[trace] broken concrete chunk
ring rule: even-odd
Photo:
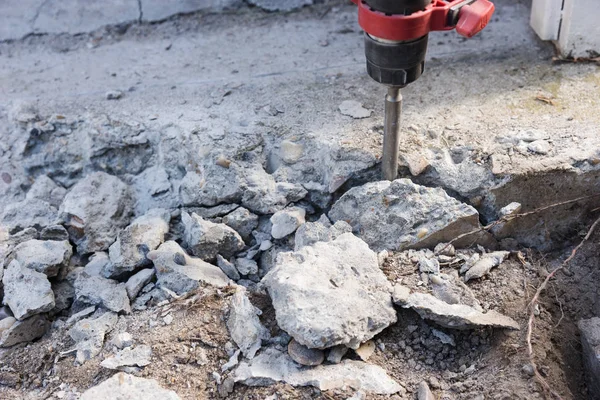
[[[250,275],[258,273],[258,264],[254,260],[246,258],[238,258],[236,261],[236,265],[237,269],[241,275]]]
[[[182,295],[199,287],[199,282],[204,282],[217,287],[224,287],[228,285],[229,279],[219,268],[196,258],[190,257],[175,241],[168,241],[160,245],[158,249],[148,253],[148,258],[153,262],[157,277],[157,284],[159,287],[169,289],[178,295]]]
[[[13,251],[16,260],[23,266],[44,274],[50,277],[56,276],[61,268],[68,266],[72,253],[72,248],[68,241],[44,241],[35,239],[24,242],[18,245]]]
[[[600,399],[600,318],[596,317],[593,318],[579,321],[578,326],[581,333],[581,339],[583,358],[583,362],[589,387],[589,393],[592,394],[592,399],[595,400]]]
[[[278,382],[284,382],[293,386],[313,386],[323,391],[349,387],[375,394],[393,394],[401,390],[401,386],[387,375],[381,367],[365,363],[360,361],[346,360],[338,364],[317,366],[312,368],[303,368],[294,362],[289,355],[273,348],[268,348],[252,360],[247,362],[242,362],[233,373],[234,380],[249,386],[266,386]]]
[[[77,362],[81,364],[99,354],[103,347],[105,335],[114,327],[118,320],[117,313],[108,312],[98,317],[83,319],[76,323],[74,327],[69,330],[69,335],[75,342],[75,347],[77,351],[76,358]]]
[[[248,359],[252,359],[260,348],[263,340],[269,339],[269,333],[261,323],[258,317],[260,311],[253,306],[246,294],[246,290],[239,286],[231,299],[229,315],[227,321],[227,326],[233,340]]]
[[[289,140],[283,140],[280,145],[279,154],[280,158],[287,164],[293,164],[297,162],[301,158],[303,154],[304,146],[300,143],[296,143]]]
[[[438,276],[431,276],[430,281],[432,288],[432,294],[437,298],[449,304],[464,304],[472,307],[479,311],[483,311],[479,303],[471,289],[460,280],[448,279],[443,279]]]
[[[37,199],[46,201],[54,207],[58,208],[62,202],[67,191],[63,187],[56,184],[52,179],[45,175],[39,175],[25,197],[28,199]]]
[[[217,266],[231,279],[235,281],[237,281],[241,278],[239,273],[236,268],[235,265],[224,258],[220,255],[217,255]]]
[[[355,119],[361,119],[371,117],[372,111],[364,108],[360,102],[352,100],[347,100],[340,103],[339,108],[340,112],[344,115],[349,116]]]
[[[131,334],[127,332],[122,332],[115,335],[116,336],[112,339],[111,343],[119,349],[123,349],[132,346],[134,342],[133,343],[133,338]]]
[[[91,276],[83,271],[77,278],[74,283],[76,296],[77,300],[85,304],[102,306],[107,309],[116,313],[123,312],[127,314],[131,312],[130,303],[125,284],[98,276]]]
[[[180,400],[180,397],[173,391],[162,388],[155,380],[136,377],[122,372],[120,372],[96,386],[89,389],[82,394],[80,400],[113,400],[117,399],[140,400]]]
[[[45,315],[39,314],[20,321],[15,321],[8,327],[0,333],[0,347],[5,348],[18,344],[32,341],[41,337],[50,329],[51,323]],[[0,322],[6,321],[8,318],[1,320]]]
[[[330,242],[320,242],[304,247],[296,252],[282,253],[277,257],[276,266],[264,277],[263,282],[272,299],[278,325],[300,343],[308,347],[322,349],[342,344],[355,349],[363,342],[369,339],[397,320],[396,313],[391,301],[391,286],[378,265],[376,254],[370,250],[367,244],[349,232]]]
[[[252,213],[244,207],[240,207],[223,217],[222,222],[239,233],[243,240],[249,243],[252,238],[252,231],[258,227],[258,221],[259,219],[257,215]]]
[[[270,219],[272,225],[271,234],[273,238],[278,239],[284,238],[286,236],[295,232],[297,228],[305,222],[306,209],[298,207],[292,207],[276,212]]]
[[[186,212],[182,212],[182,221],[185,228],[184,239],[192,254],[206,261],[215,261],[218,254],[226,258],[230,258],[245,247],[244,241],[236,231],[224,224],[217,224],[206,220],[194,213],[190,215]]]
[[[105,252],[97,252],[90,256],[87,264],[85,265],[84,270],[88,275],[93,276],[100,276],[102,272],[106,266],[110,261],[108,254]]]
[[[303,247],[320,241],[327,242],[333,240],[342,234],[352,232],[352,227],[344,221],[338,221],[332,226],[327,216],[323,215],[316,222],[307,222],[303,224],[296,230],[295,237],[295,250],[297,251]]]
[[[78,252],[82,254],[105,250],[113,243],[119,231],[127,225],[132,211],[133,203],[130,191],[127,185],[118,178],[103,172],[96,172],[87,176],[72,187],[65,197],[59,211],[62,219],[64,220],[72,240],[77,246]]]
[[[150,346],[146,345],[139,345],[133,348],[128,347],[120,351],[113,357],[107,358],[100,363],[101,366],[108,369],[118,370],[124,367],[143,367],[151,363],[152,350]]]
[[[125,289],[130,300],[135,299],[143,287],[147,285],[151,281],[155,274],[155,270],[152,268],[148,268],[140,271],[135,274],[129,278],[125,285]]]
[[[70,308],[72,304],[75,297],[75,290],[72,284],[67,280],[56,282],[52,282],[51,287],[54,294],[55,302],[55,307],[51,310],[50,314],[56,314],[61,312]]]
[[[483,254],[465,273],[465,282],[482,277],[491,271],[491,269],[501,264],[511,253],[507,251],[495,251],[497,252],[487,253]]]
[[[301,365],[310,366],[314,366],[322,364],[324,360],[324,351],[319,349],[312,349],[300,344],[296,340],[292,339],[289,343],[287,348],[289,356],[296,362]]]
[[[202,166],[199,171],[191,171],[187,173],[181,182],[180,190],[180,194],[183,205],[188,206],[215,206],[221,203],[235,203],[241,200],[243,192],[243,182],[242,169],[235,164],[230,164],[228,169],[214,163],[214,161]]]
[[[313,0],[249,0],[249,3],[259,7],[267,11],[279,11],[288,12],[304,6],[313,4]]]
[[[4,273],[2,280],[4,287],[4,303],[8,305],[16,318],[19,320],[23,320],[33,315],[47,312],[53,309],[55,305],[54,294],[47,276],[42,273],[36,271],[22,266],[17,260],[13,260],[8,266]]]
[[[109,248],[109,257],[111,262],[106,265],[101,274],[107,278],[118,278],[149,264],[151,263],[146,257],[148,252],[155,249],[164,241],[164,237],[169,229],[170,214],[167,210],[161,209],[153,209],[143,216],[137,218],[118,235],[117,239]]]
[[[435,274],[439,274],[440,270],[440,266],[438,260],[434,258],[428,258],[425,254],[419,253],[419,259],[418,263],[419,271],[423,273]]]
[[[332,221],[346,221],[352,226],[354,231],[375,251],[388,250],[400,250],[412,247],[428,247],[444,241],[448,242],[462,234],[472,231],[480,227],[478,213],[474,208],[447,195],[442,189],[420,186],[407,179],[398,179],[392,182],[385,181],[369,183],[349,190],[334,204],[329,214]],[[472,243],[475,237],[469,234],[454,244]]]
[[[27,199],[23,201],[6,205],[3,212],[0,217],[0,225],[4,226],[11,234],[30,227],[41,228],[57,224],[59,220],[58,217],[58,210],[46,201],[38,199]]]
[[[436,400],[436,398],[431,391],[428,385],[425,381],[423,381],[419,383],[417,391],[417,400]]]
[[[404,308],[410,308],[417,312],[422,318],[431,320],[443,327],[457,329],[468,329],[487,326],[497,328],[501,328],[519,330],[519,326],[516,321],[495,311],[491,310],[486,313],[480,312],[469,306],[461,304],[448,304],[428,294],[422,293],[410,293],[410,289],[397,284],[394,289],[394,303]]]
[[[272,214],[283,209],[289,204],[300,200],[306,196],[308,192],[301,185],[285,182],[276,182],[272,175],[269,174],[261,168],[254,168],[248,171],[246,178],[247,182],[247,187],[243,194],[242,203],[245,207],[254,212],[260,214]]]

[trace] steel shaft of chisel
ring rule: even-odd
[[[399,143],[402,103],[402,96],[400,92],[400,87],[388,87],[388,92],[385,99],[384,133],[383,146],[383,152],[382,165],[383,179],[392,181],[397,178],[398,170]]]

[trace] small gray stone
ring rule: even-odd
[[[476,279],[480,278],[489,273],[491,269],[501,264],[511,253],[507,251],[498,251],[484,254],[466,271],[465,276],[465,282],[468,282],[469,280]]]
[[[273,238],[278,239],[284,238],[286,236],[295,232],[297,228],[305,222],[306,209],[298,207],[291,207],[275,213],[270,219],[272,225],[271,234]]]
[[[364,108],[360,102],[352,100],[347,100],[340,103],[339,108],[340,112],[344,115],[349,116],[355,119],[361,119],[371,117],[372,111]]]
[[[324,360],[324,351],[317,349],[311,349],[297,342],[296,340],[292,339],[289,343],[287,348],[289,356],[296,362],[299,364],[307,366],[316,366],[322,364]]]
[[[118,333],[111,341],[114,346],[115,346],[119,349],[123,349],[129,347],[133,345],[133,338],[131,334],[127,332],[120,332],[122,333]]]
[[[40,234],[40,240],[69,241],[69,235],[66,229],[61,225],[53,225],[44,228]]]
[[[105,267],[110,263],[109,255],[105,252],[97,252],[90,256],[88,263],[85,265],[84,270],[88,275],[93,276],[100,276]]]
[[[545,140],[537,140],[532,142],[527,145],[527,149],[532,152],[535,153],[542,155],[545,155],[549,153],[551,149],[551,146],[549,142]]]
[[[280,150],[279,154],[281,159],[288,164],[293,164],[297,162],[303,156],[304,146],[300,143],[296,143],[289,140],[283,140],[280,145]]]
[[[131,194],[128,186],[116,177],[102,172],[96,172],[87,176],[72,187],[65,197],[59,211],[61,218],[65,221],[72,240],[77,246],[78,252],[82,254],[98,251],[106,250],[115,240],[119,231],[128,224],[133,205]]]
[[[242,287],[238,287],[231,299],[229,315],[227,319],[227,326],[233,340],[248,359],[252,359],[260,348],[263,340],[269,339],[269,333],[261,323],[258,317],[260,311],[252,305],[246,294],[246,290]]]
[[[216,224],[206,220],[194,213],[190,215],[186,212],[182,212],[182,221],[185,228],[184,239],[192,254],[193,254],[206,261],[216,260],[216,256],[219,254],[226,258],[230,258],[245,247],[244,241],[236,231],[224,224]]]
[[[63,200],[66,193],[66,189],[58,185],[51,179],[44,175],[37,177],[34,183],[28,192],[26,196],[27,199],[37,199],[46,201],[56,208],[58,208]]]
[[[220,255],[217,255],[217,266],[231,279],[235,281],[237,281],[240,279],[240,275],[235,266],[235,265],[224,258]]]
[[[246,258],[238,258],[236,261],[236,265],[237,269],[241,275],[245,275],[245,276],[254,274],[258,273],[258,264],[254,260]]]
[[[180,397],[173,391],[162,388],[155,380],[135,377],[135,376],[120,372],[96,386],[85,391],[81,396],[80,400],[113,400],[117,399],[140,400],[180,400]]]
[[[70,308],[72,304],[75,297],[75,290],[72,284],[67,280],[56,282],[52,282],[51,285],[55,300],[55,307],[51,310],[50,314],[54,315]]]
[[[130,301],[126,291],[125,284],[98,276],[89,276],[86,272],[82,272],[75,281],[75,291],[77,301],[85,304],[94,305],[99,305],[111,311],[118,313],[123,312],[127,314],[131,312]]]
[[[252,231],[258,227],[258,221],[259,219],[257,215],[252,213],[244,207],[240,207],[228,214],[223,217],[222,222],[233,229],[240,234],[244,241],[249,242],[252,237]]]
[[[233,163],[227,168],[217,165],[213,162],[209,162],[200,167],[198,171],[189,171],[181,181],[180,192],[181,199],[184,206],[215,206],[221,203],[236,203],[241,200],[243,192],[243,187],[242,168]]]
[[[152,268],[147,268],[149,269],[144,269],[138,272],[129,278],[125,285],[125,289],[130,300],[135,299],[143,287],[147,285],[151,281],[155,274],[155,270]]]
[[[137,218],[118,235],[117,239],[109,248],[109,257],[111,262],[105,266],[101,274],[107,278],[119,278],[142,267],[150,264],[150,260],[146,259],[146,255],[149,251],[154,250],[164,241],[164,236],[169,230],[170,213],[166,210],[162,209],[153,209],[143,216]]]
[[[454,257],[456,253],[455,247],[452,244],[448,243],[438,243],[435,247],[433,252],[437,255],[449,256]]]
[[[182,295],[199,287],[199,282],[204,282],[217,287],[224,287],[228,285],[229,281],[228,277],[217,267],[199,259],[188,256],[182,248],[175,241],[168,241],[160,245],[158,249],[148,253],[148,258],[153,262],[157,277],[157,287],[169,289],[178,295]]]
[[[59,270],[68,266],[72,253],[72,248],[68,241],[45,241],[33,239],[20,244],[13,250],[14,258],[23,266],[44,274],[51,278],[58,275]]]
[[[258,168],[253,168],[247,172],[246,179],[247,186],[242,198],[242,203],[245,207],[254,212],[260,214],[272,214],[283,209],[289,204],[300,200],[306,196],[308,192],[301,185],[285,182],[276,182],[273,176],[262,169]]]
[[[66,324],[68,327],[88,316],[92,314],[96,311],[96,306],[90,306],[72,315],[67,319]]]
[[[75,342],[75,347],[77,350],[76,358],[77,362],[81,364],[99,354],[103,347],[105,335],[114,327],[118,319],[117,314],[111,312],[107,312],[99,317],[83,319],[77,322],[74,327],[69,330],[69,335]]]
[[[11,234],[30,227],[41,228],[57,224],[59,220],[58,217],[58,212],[56,208],[46,201],[38,199],[27,199],[20,202],[8,204],[4,207],[4,211],[0,216],[0,224],[5,227]]]
[[[108,100],[118,100],[122,98],[123,94],[123,92],[119,90],[112,90],[107,92],[106,91],[105,98]]]
[[[45,315],[39,314],[26,319],[12,323],[9,327],[0,334],[0,347],[4,348],[12,346],[20,343],[29,342],[41,337],[50,329],[51,323]]]
[[[350,350],[346,346],[342,345],[338,345],[333,347],[329,349],[329,352],[327,356],[327,361],[331,363],[336,364],[340,363],[345,354]]]
[[[151,363],[152,350],[150,346],[146,345],[139,345],[135,347],[128,347],[118,352],[115,356],[104,359],[100,364],[103,368],[119,370],[125,367],[144,367]]]
[[[55,305],[55,301],[51,286],[46,275],[31,269],[22,266],[17,260],[13,260],[8,266],[2,279],[4,287],[4,303],[8,305],[16,318],[21,321],[33,315],[47,312],[53,309]]]
[[[425,254],[420,254],[418,264],[420,273],[439,274],[440,270],[440,266],[438,260],[434,258],[428,258]]]

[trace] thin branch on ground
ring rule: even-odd
[[[568,258],[559,266],[552,270],[538,287],[532,299],[529,304],[529,315],[526,338],[530,363],[533,368],[535,377],[542,386],[544,388],[545,394],[549,393],[557,399],[562,400],[562,397],[555,391],[551,387],[540,373],[534,360],[535,356],[532,343],[533,327],[535,319],[535,312],[539,301],[539,297],[546,287],[551,279],[555,276],[557,272],[564,269],[573,259],[584,244],[591,236],[599,223],[600,225],[600,216],[591,226],[585,236],[581,241],[571,252]]]

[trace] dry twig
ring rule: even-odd
[[[530,363],[533,368],[535,377],[544,389],[545,393],[549,393],[557,399],[561,400],[562,398],[556,391],[555,392],[540,373],[534,359],[535,354],[534,353],[532,343],[533,326],[535,318],[535,311],[538,304],[540,295],[546,287],[548,283],[556,274],[559,270],[563,270],[576,255],[585,242],[589,239],[597,226],[600,222],[600,216],[590,227],[586,235],[582,240],[572,251],[569,257],[562,263],[548,274],[544,280],[538,287],[532,299],[529,304],[529,315],[526,338]]]

